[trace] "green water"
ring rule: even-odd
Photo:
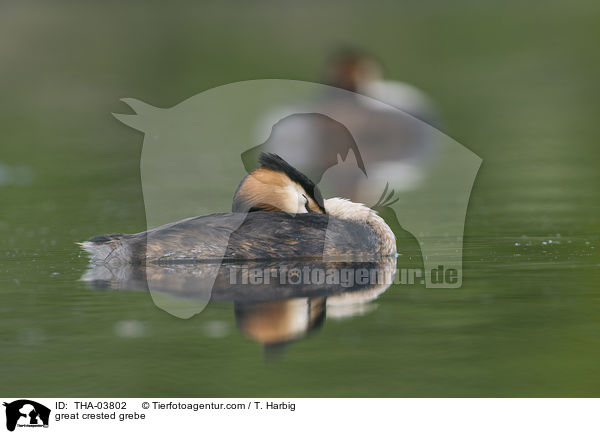
[[[600,4],[592,2],[501,3],[461,1],[452,3],[410,2],[394,5],[264,3],[247,7],[216,2],[194,7],[186,3],[109,5],[11,2],[0,5],[0,161],[13,175],[0,186],[0,393],[5,396],[598,396],[600,392],[599,185],[600,129],[598,125],[600,60],[598,51]],[[146,229],[138,166],[143,136],[117,122],[109,113],[126,111],[118,99],[134,97],[167,108],[203,90],[229,82],[259,78],[317,79],[328,52],[344,43],[358,44],[384,60],[390,78],[411,82],[435,97],[444,120],[444,131],[484,159],[471,198],[465,226],[463,288],[457,289],[389,288],[364,315],[338,320],[331,318],[305,338],[288,345],[276,358],[265,358],[261,345],[246,337],[237,329],[232,302],[213,303],[192,320],[180,320],[158,309],[145,291],[96,291],[80,280],[88,265],[74,243],[100,233],[140,231]],[[216,197],[231,193],[223,186],[215,186]],[[122,333],[130,324],[138,333]]]

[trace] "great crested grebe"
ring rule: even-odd
[[[242,180],[234,195],[232,213],[221,213],[188,218],[136,234],[120,234],[96,236],[80,244],[91,256],[93,262],[110,263],[134,263],[207,262],[296,258],[316,259],[329,258],[368,258],[396,255],[396,240],[393,232],[381,217],[369,207],[340,198],[333,198],[323,201],[320,192],[312,181],[275,154],[261,154],[259,158],[260,166]]]

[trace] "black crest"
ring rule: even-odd
[[[258,159],[260,166],[274,171],[284,173],[294,182],[300,185],[311,197],[317,204],[323,213],[325,213],[322,196],[317,186],[305,175],[293,167],[278,155],[271,153],[261,153]]]

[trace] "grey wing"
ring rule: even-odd
[[[259,211],[248,213],[223,213],[189,218],[133,235],[113,235],[96,237],[84,244],[84,248],[104,262],[115,260],[132,263],[151,262],[212,262],[282,258],[312,258],[335,257],[353,258],[370,254],[376,250],[373,234],[365,227],[356,223],[344,221],[325,215],[312,213],[292,215],[284,213]]]
[[[227,260],[244,259],[296,258],[309,258],[340,257],[349,258],[374,252],[376,247],[372,232],[363,226],[353,222],[344,221],[325,215],[312,213],[292,215],[283,213],[265,212],[250,212],[243,224],[235,231],[231,235],[225,256]]]
[[[312,213],[292,215],[286,213],[257,211],[249,213],[230,213],[196,217],[147,232],[147,261],[209,261],[254,260],[278,258],[321,258],[325,256],[350,258],[372,254],[376,249],[376,244],[371,231],[357,223],[339,220],[325,215]]]
[[[224,257],[231,234],[235,232],[245,220],[246,215],[242,213],[223,213],[189,218],[162,226],[137,235],[145,246],[145,252],[146,260],[151,262],[174,261],[219,261]]]

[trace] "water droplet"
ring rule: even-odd
[[[203,324],[203,329],[204,335],[210,338],[216,338],[214,339],[222,338],[226,337],[229,332],[229,324],[224,321],[212,320],[214,321],[209,321]]]
[[[122,338],[137,338],[145,336],[147,333],[147,328],[143,322],[136,320],[122,320],[115,323],[114,330],[116,335]]]

